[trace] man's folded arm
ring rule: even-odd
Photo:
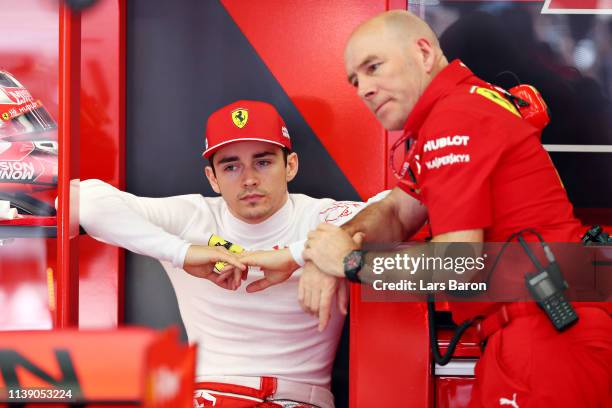
[[[182,197],[154,198],[139,197],[129,193],[123,192],[110,185],[99,180],[92,179],[80,182],[80,223],[90,236],[97,240],[124,248],[136,253],[149,256],[164,261],[170,262],[177,267],[182,267],[190,243],[181,238],[180,234],[188,224],[195,211],[192,203]]]
[[[427,210],[422,203],[401,189],[396,187],[383,199],[368,206],[358,213],[353,219],[342,225],[342,228],[352,236],[358,232],[365,233],[365,241],[372,242],[400,242],[414,235],[424,224],[427,218]]]
[[[341,226],[349,222],[357,216],[361,212],[367,208],[385,199],[391,192],[390,190],[385,190],[373,196],[365,202],[343,201],[339,201],[333,202],[322,209],[319,214],[319,221],[322,223],[327,223],[338,226]],[[305,262],[302,255],[307,240],[305,236],[304,240],[296,241],[289,245],[289,249],[297,265],[304,266]]]

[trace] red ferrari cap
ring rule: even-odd
[[[260,141],[267,142],[291,149],[291,140],[283,119],[272,105],[266,102],[246,100],[240,100],[224,107],[212,113],[208,119],[206,133],[206,146],[203,155],[207,159],[220,148],[228,144],[241,141]]]

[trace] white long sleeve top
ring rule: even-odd
[[[218,287],[208,280],[195,277],[185,272],[182,267],[187,248],[192,244],[206,245],[211,235],[215,234],[248,250],[267,250],[289,246],[295,259],[300,258],[307,233],[323,221],[339,225],[348,220],[364,207],[364,203],[312,198],[302,194],[290,194],[286,204],[264,222],[257,224],[248,224],[234,217],[221,197],[210,198],[195,194],[161,198],[143,198],[121,191],[101,181],[91,179],[80,183],[80,222],[89,235],[101,241],[160,260],[171,281],[177,296],[179,308],[189,340],[198,344],[196,379],[206,376],[272,376],[288,380],[326,387],[330,385],[331,369],[342,325],[343,319],[337,308],[333,308],[329,326],[321,333],[317,331],[318,322],[316,318],[302,311],[297,299],[297,287],[301,269],[295,272],[287,282],[256,293],[246,293],[245,286],[262,277],[261,271],[251,268],[247,279],[237,291],[228,291]],[[370,201],[381,199],[382,193]]]

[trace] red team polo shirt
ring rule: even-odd
[[[404,129],[416,140],[413,152],[406,159],[416,180],[412,183],[408,172],[398,186],[421,201],[427,208],[433,236],[460,230],[484,229],[484,242],[505,242],[511,234],[526,228],[534,228],[549,242],[579,242],[582,232],[581,224],[573,217],[572,207],[551,160],[540,141],[540,131],[521,117],[512,104],[489,84],[476,77],[465,65],[456,59],[434,78],[411,112]],[[496,407],[506,399],[521,407],[598,407],[610,402],[609,385],[612,350],[609,334],[611,326],[609,317],[599,309],[583,308],[577,310],[581,319],[575,327],[559,335],[543,314],[518,319],[490,338],[486,349],[476,368],[477,382],[473,390],[470,408]],[[449,304],[458,322],[477,313],[475,307],[486,307],[487,303],[469,306],[464,303]],[[525,270],[515,265],[516,276],[520,281]]]
[[[427,207],[433,236],[459,230],[484,229],[484,242],[504,242],[513,233],[525,228],[534,228],[549,242],[578,242],[583,231],[580,224],[573,216],[572,206],[549,156],[541,144],[539,130],[520,117],[514,106],[489,84],[478,78],[459,60],[454,60],[433,79],[413,109],[405,126],[405,131],[411,133],[416,140],[415,154],[409,164],[416,178],[416,191],[411,191],[408,173],[398,186],[421,201]]]

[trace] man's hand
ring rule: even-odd
[[[331,315],[331,311],[334,295],[338,292],[337,303],[339,309],[344,316],[347,312],[348,294],[345,279],[340,279],[326,274],[322,272],[311,262],[307,262],[303,269],[299,282],[298,293],[298,299],[304,311],[314,314],[319,320],[319,331],[323,331],[329,322]]]
[[[224,289],[235,290],[240,286],[241,279],[246,279],[246,275],[247,269],[245,264],[238,260],[237,255],[220,246],[215,247],[211,247],[203,245],[191,245],[188,250],[185,257],[183,268],[186,272],[196,277],[207,279]],[[215,263],[220,261],[228,264],[221,270],[221,274],[214,271]]]
[[[363,233],[357,233],[353,236],[339,227],[329,224],[322,223],[316,229],[308,234],[308,240],[303,254],[304,260],[313,262],[321,272],[338,277],[344,277],[344,268],[343,261],[346,256],[353,250],[359,249],[363,240]]]
[[[299,266],[294,260],[289,249],[285,248],[280,250],[257,251],[245,252],[239,256],[239,260],[246,265],[260,267],[264,274],[264,278],[258,280],[251,283],[246,287],[246,291],[250,293],[260,291],[272,286],[286,281]]]

